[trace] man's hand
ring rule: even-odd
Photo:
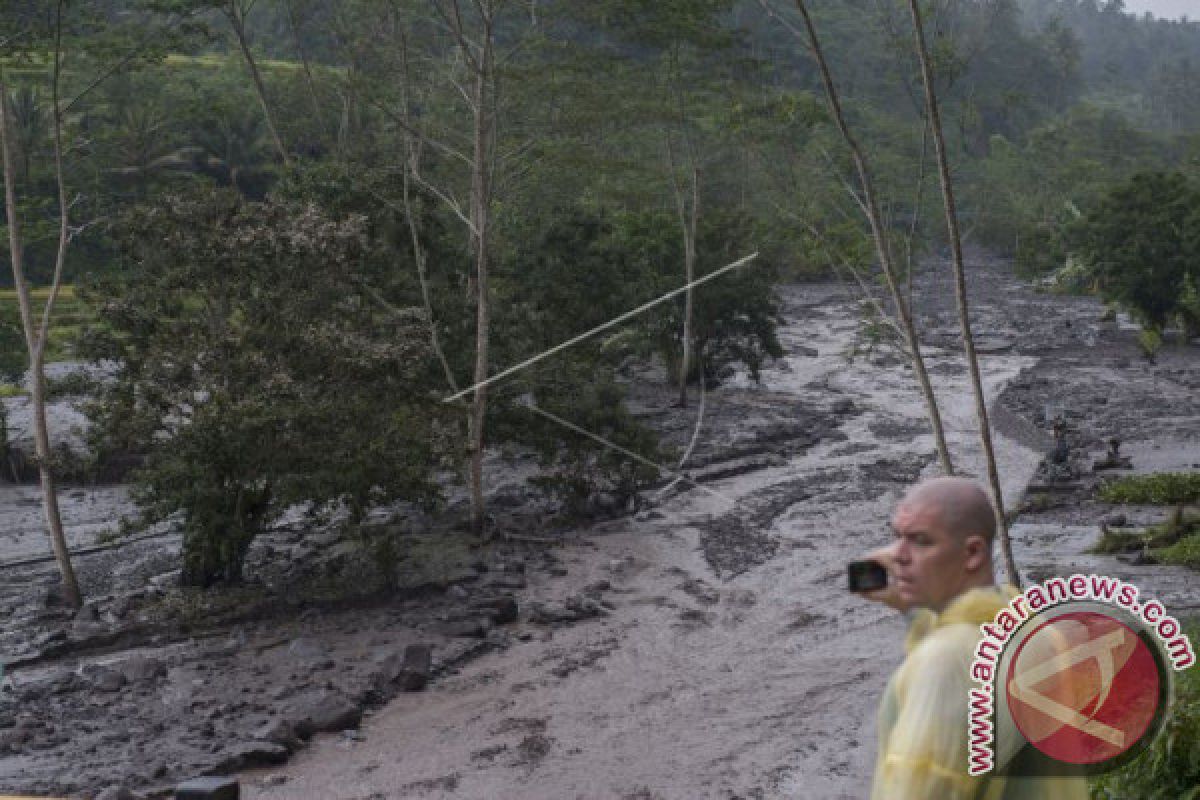
[[[883,604],[902,612],[909,610],[909,604],[900,596],[895,576],[895,561],[894,544],[878,549],[866,555],[866,559],[875,561],[883,565],[888,574],[888,585],[882,589],[858,593],[869,600]]]

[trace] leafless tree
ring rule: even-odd
[[[803,31],[779,15],[767,0],[759,0],[765,11],[783,23],[812,54],[817,64],[831,115],[849,151],[859,183],[862,197],[856,197],[870,227],[878,261],[893,303],[896,318],[905,338],[907,352],[923,398],[935,441],[941,467],[947,475],[954,472],[938,404],[925,364],[910,307],[901,289],[868,159],[847,121],[839,94],[807,4],[802,0],[795,2],[804,26]]]
[[[61,289],[67,249],[71,239],[70,212],[63,165],[63,109],[60,100],[64,0],[58,0],[55,9],[55,23],[51,80],[54,159],[59,217],[59,232],[52,280],[40,319],[35,318],[30,288],[24,273],[23,246],[16,196],[12,140],[13,134],[8,85],[0,68],[0,148],[3,152],[3,171],[11,263],[23,330],[30,363],[29,378],[34,424],[34,443],[48,532],[61,575],[65,599],[73,608],[82,606],[82,595],[70,558],[57,499],[46,411],[45,357],[52,314]]]
[[[996,514],[1002,552],[1009,581],[1014,586],[1020,586],[1020,577],[1015,564],[1008,532],[1002,491],[994,451],[986,398],[983,388],[970,320],[962,242],[959,226],[952,177],[950,171],[933,72],[926,41],[923,21],[918,0],[909,0],[915,35],[915,44],[920,64],[930,127],[933,134],[943,197],[946,222],[951,246],[957,304],[965,357],[968,363],[981,439]]]

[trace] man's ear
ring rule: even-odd
[[[969,535],[964,542],[965,559],[964,564],[968,572],[976,572],[982,569],[990,559],[990,545],[985,537],[978,535]]]

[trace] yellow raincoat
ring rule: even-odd
[[[975,686],[970,677],[971,665],[980,636],[979,625],[990,621],[1016,595],[1012,587],[971,590],[957,598],[940,614],[922,610],[912,624],[906,645],[909,656],[889,681],[879,712],[879,749],[871,800],[1087,800],[1086,780],[1081,777],[1005,777],[994,773],[973,777],[968,774],[968,691]],[[996,731],[995,751],[997,764],[1007,764],[1026,742],[1010,724]]]

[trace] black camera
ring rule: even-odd
[[[868,592],[885,588],[888,584],[888,577],[886,568],[878,562],[871,560],[850,562],[847,567],[848,579],[848,587],[851,592]]]

